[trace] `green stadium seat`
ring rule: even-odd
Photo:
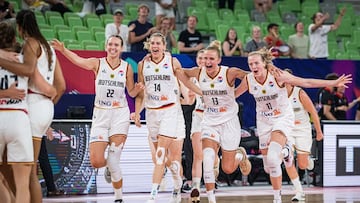
[[[77,13],[71,12],[65,12],[63,15],[64,21],[67,25],[68,21],[68,18],[72,17],[73,18],[77,18],[81,19],[81,18]]]
[[[60,25],[54,25],[53,28],[56,34],[59,30],[71,30],[69,26],[65,25],[64,25],[58,24]]]
[[[71,30],[73,33],[77,33],[79,31],[89,31],[89,29],[87,27],[83,26],[73,26],[71,29]]]
[[[75,33],[76,35],[76,39],[81,42],[81,41],[86,40],[94,40],[93,36],[90,31],[79,31]]]
[[[70,44],[66,47],[70,50],[83,50],[83,47],[79,44]]]
[[[59,12],[53,11],[46,11],[45,14],[44,13],[47,23],[51,24],[50,23],[50,21],[49,20],[51,16],[55,17],[59,17],[62,18],[61,14]]]
[[[248,11],[249,15],[250,13],[254,8],[255,10],[254,3],[254,2],[250,0],[241,0],[242,8]]]
[[[67,20],[67,25],[69,25],[69,27],[78,26],[83,26],[83,22],[81,18],[77,17],[68,17]]]
[[[223,42],[229,29],[230,29],[230,26],[226,24],[218,24],[217,27],[215,35],[216,33],[216,39],[222,42]]]
[[[47,41],[53,40],[55,37],[56,39],[56,37],[55,33],[53,29],[40,29],[40,31],[44,37]]]
[[[100,42],[106,41],[105,40],[105,32],[101,31],[97,31],[99,32],[95,32],[94,35],[95,41]]]
[[[125,4],[126,14],[129,14],[130,12],[130,8],[136,8],[137,9],[138,8],[138,4],[134,3],[126,2]]]
[[[84,49],[87,47],[85,46],[92,45],[98,45],[99,46],[97,42],[93,40],[83,40],[79,42],[82,44],[81,45],[83,48]]]
[[[319,6],[318,4],[304,5],[304,4],[303,2],[302,9],[302,15],[304,15],[310,18],[316,13],[319,12]]]
[[[342,37],[348,37],[350,38],[352,34],[353,30],[352,21],[350,18],[343,18],[341,23],[337,30],[336,31],[336,35]]]
[[[104,27],[104,26],[100,20],[98,19],[93,18],[89,18],[86,20],[86,24],[89,29],[91,29],[91,27]]]
[[[246,13],[240,13],[236,14],[236,17],[239,22],[240,23],[245,24],[250,21],[250,18],[248,14]]]
[[[99,45],[97,44],[93,44],[95,45],[86,45],[84,49],[87,50],[96,50],[100,51],[101,49]]]
[[[128,14],[127,15],[132,19],[137,19],[138,13],[138,8],[136,7],[131,7],[130,9],[129,7]]]
[[[38,26],[40,24],[47,24],[47,22],[43,14],[42,13],[38,14],[40,13],[36,13],[35,15]]]
[[[64,22],[63,18],[62,17],[54,16],[50,16],[48,20],[49,25],[50,25],[54,27],[56,25],[65,25]]]
[[[206,19],[208,23],[209,29],[209,31],[214,32],[216,28],[216,20],[219,20],[220,19],[217,13],[211,12],[207,12],[206,15]]]
[[[69,40],[76,40],[75,36],[72,31],[68,30],[59,30],[57,33],[57,37],[60,41]]]

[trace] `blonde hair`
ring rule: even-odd
[[[211,42],[205,50],[212,50],[217,52],[220,59],[222,55],[221,44],[221,42],[219,40],[215,40]]]
[[[269,64],[273,64],[272,61],[275,57],[272,54],[271,49],[268,49],[264,47],[259,50],[251,52],[248,55],[248,57],[256,55],[260,55],[262,59],[265,63],[266,67]]]
[[[148,50],[149,52],[150,46],[150,40],[154,37],[161,37],[161,40],[166,47],[166,41],[165,37],[162,33],[158,32],[155,32],[157,33],[153,33],[149,38],[146,39],[148,40],[144,41],[144,49]]]

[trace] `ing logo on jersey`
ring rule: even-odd
[[[262,92],[264,94],[266,94],[266,90],[263,89]]]
[[[160,100],[163,101],[167,101],[168,99],[168,97],[164,95],[161,95]]]
[[[110,74],[110,78],[113,79],[115,77],[114,74]]]
[[[214,88],[215,85],[212,83],[210,85],[211,88]]]
[[[120,107],[120,102],[118,101],[113,101],[112,103],[112,107]]]
[[[166,69],[170,68],[169,67],[167,63],[166,63],[162,66]]]
[[[293,99],[293,103],[296,103],[297,101],[295,97]]]
[[[151,67],[148,65],[145,67],[148,69]]]
[[[105,74],[106,74],[106,70],[104,69],[103,68],[101,72]]]
[[[124,74],[124,71],[122,70],[120,70],[118,74],[121,76],[125,75]]]
[[[218,77],[218,82],[222,83],[221,82],[223,81],[223,77],[221,76]]]
[[[274,82],[272,81],[270,81],[269,84],[270,87],[273,87],[274,86]]]
[[[259,90],[258,89],[256,86],[252,89],[255,91]]]

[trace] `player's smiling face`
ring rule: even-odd
[[[116,37],[110,37],[107,42],[106,47],[107,54],[112,56],[116,56],[120,55],[122,48],[122,44],[121,46],[122,42],[121,39],[120,39]]]
[[[205,51],[203,55],[204,61],[205,64],[204,64],[207,69],[215,68],[218,67],[218,63],[219,64],[221,60],[219,56],[218,57],[218,53],[214,50],[209,50]]]
[[[150,51],[153,56],[156,56],[163,55],[163,54],[165,50],[165,44],[162,39],[162,37],[158,36],[153,36],[152,38],[151,36],[150,43]]]

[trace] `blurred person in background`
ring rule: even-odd
[[[242,43],[240,39],[238,39],[238,35],[235,29],[234,28],[230,28],[227,33],[222,45],[222,49],[224,56],[242,56],[243,49],[242,47]]]
[[[308,58],[309,41],[309,37],[305,34],[304,33],[304,25],[302,22],[298,22],[294,25],[296,33],[292,35],[289,36],[288,40],[288,44],[291,50],[290,53],[291,58],[304,59]]]
[[[258,26],[253,26],[252,29],[252,39],[248,42],[246,44],[244,50],[244,56],[246,56],[251,52],[256,51],[264,47],[266,47],[266,42],[262,40],[261,28]]]

